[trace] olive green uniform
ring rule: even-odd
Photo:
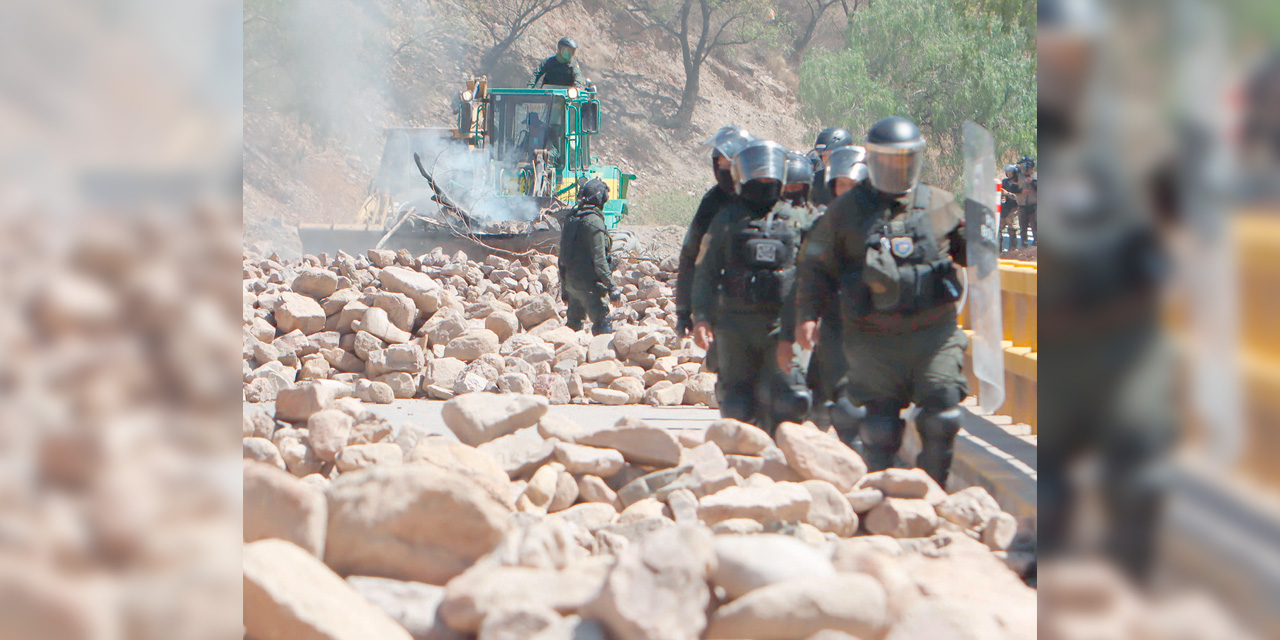
[[[807,237],[797,268],[797,323],[818,320],[825,301],[839,299],[844,353],[849,363],[843,392],[850,402],[866,410],[859,427],[868,464],[874,471],[892,465],[906,428],[898,414],[912,402],[922,409],[917,422],[923,449],[917,463],[941,483],[945,483],[959,422],[958,404],[969,392],[961,367],[968,339],[956,324],[960,285],[955,266],[965,264],[963,214],[951,193],[923,184],[901,199],[876,190],[867,182],[835,199]]]
[[[546,85],[557,86],[580,86],[582,82],[582,74],[577,63],[572,61],[568,63],[563,62],[556,56],[551,56],[541,63],[532,76],[528,86],[534,89],[540,80]]]
[[[808,397],[793,390],[788,372],[780,371],[776,359],[780,314],[794,278],[795,230],[790,206],[781,202],[769,212],[758,210],[745,201],[735,200],[715,217],[704,236],[696,263],[694,283],[691,297],[694,323],[710,323],[714,337],[713,349],[718,363],[717,395],[721,415],[757,425],[771,433],[775,425],[784,420],[800,421],[808,409]],[[779,267],[771,269],[743,259],[745,252],[754,250],[745,238],[748,230],[766,226],[772,229],[777,254],[769,253]]]
[[[609,308],[605,298],[614,287],[611,262],[609,256],[612,244],[602,212],[594,206],[579,204],[566,217],[563,225],[558,265],[560,273],[563,299],[568,304],[567,325],[575,330],[581,329],[584,316],[589,316],[593,324],[592,330],[594,334],[611,332],[611,327],[608,318]]]

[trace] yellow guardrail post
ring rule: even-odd
[[[1016,422],[1030,425],[1035,434],[1038,407],[1037,398],[1038,343],[1037,336],[1037,266],[1035,262],[1000,260],[1002,318],[1005,358],[1006,399],[1000,412],[1010,417]],[[968,331],[972,329],[967,307],[960,313],[960,325]],[[978,389],[968,361],[966,369],[972,391]]]

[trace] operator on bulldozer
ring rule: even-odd
[[[559,39],[557,54],[548,58],[539,65],[529,83],[529,88],[536,88],[540,80],[544,86],[566,86],[577,87],[582,85],[582,74],[577,64],[571,61],[577,49],[576,41],[572,38],[567,36]]]

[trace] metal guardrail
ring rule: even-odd
[[[1000,260],[1002,303],[1003,342],[1005,358],[1005,401],[999,413],[1010,417],[1016,422],[1032,426],[1032,434],[1036,433],[1038,404],[1037,397],[1038,346],[1037,337],[1037,266],[1035,262],[1008,260]],[[977,381],[973,374],[970,359],[971,353],[967,353],[965,371],[969,379],[971,390],[977,392]],[[960,326],[970,333],[972,329],[966,308],[960,315]]]

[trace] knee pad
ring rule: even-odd
[[[864,445],[871,447],[891,447],[895,452],[901,446],[905,425],[904,421],[899,418],[879,415],[869,415],[862,422],[860,429]]]
[[[917,422],[922,441],[929,440],[954,440],[961,427],[962,410],[958,407],[953,407],[940,411],[922,409],[917,418]]]

